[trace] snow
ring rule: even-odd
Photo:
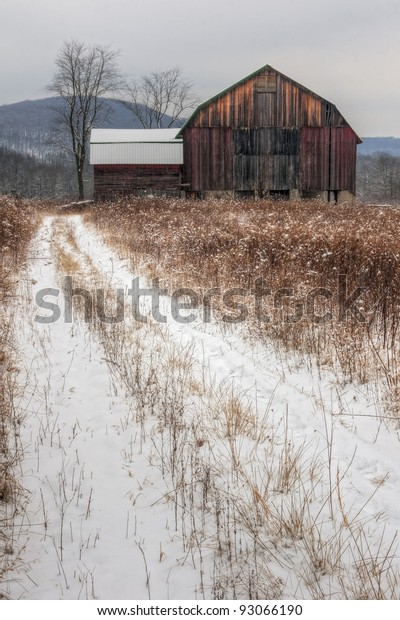
[[[217,593],[213,584],[216,568],[223,575],[225,568],[217,543],[213,510],[198,512],[195,531],[204,542],[190,544],[189,525],[176,479],[159,455],[172,440],[167,426],[161,428],[156,414],[139,418],[137,397],[127,389],[104,343],[108,335],[77,319],[70,325],[60,320],[47,326],[32,320],[39,312],[34,303],[36,292],[44,288],[61,289],[62,281],[56,267],[55,245],[61,221],[71,229],[83,260],[80,269],[90,283],[100,274],[112,289],[130,289],[134,278],[128,260],[108,247],[98,233],[78,215],[46,218],[30,252],[33,257],[26,273],[16,313],[20,354],[24,361],[19,383],[25,388],[17,406],[21,413],[22,482],[30,498],[16,526],[15,552],[23,557],[23,567],[11,574],[6,587],[11,598],[40,599],[210,599]],[[131,338],[123,354],[141,361],[149,376],[156,359],[157,383],[160,389],[172,384],[177,394],[183,381],[192,376],[192,393],[183,395],[199,446],[195,454],[184,453],[186,439],[181,440],[183,477],[191,457],[200,469],[210,464],[218,499],[234,493],[239,507],[249,503],[247,518],[252,519],[257,508],[262,513],[266,471],[275,472],[276,444],[299,455],[303,482],[296,494],[310,493],[309,516],[327,536],[332,523],[340,520],[363,524],[372,548],[389,547],[400,525],[400,503],[396,500],[400,481],[399,433],[392,423],[380,419],[378,397],[367,386],[339,385],[331,370],[318,368],[312,360],[307,364],[293,354],[279,354],[274,346],[250,342],[244,337],[241,326],[222,327],[214,322],[177,323],[170,315],[170,297],[161,298],[160,311],[168,316],[167,324],[134,325],[127,298],[122,333]],[[280,595],[287,598],[308,598],[311,591],[301,580],[305,552],[301,541],[290,545],[261,532],[256,544],[268,544],[268,570],[274,574]],[[225,402],[240,398],[249,414],[250,433],[240,432],[232,444],[228,442],[221,418]],[[268,508],[288,510],[282,490],[275,490],[268,498]],[[313,487],[311,462],[320,462],[320,482]],[[334,491],[335,515],[328,508],[329,484]],[[151,308],[148,298],[141,298],[141,311],[149,317]],[[268,439],[255,438],[261,427],[270,429]],[[324,593],[331,576],[320,577]],[[347,549],[344,553],[350,570],[353,557]],[[232,467],[232,454],[239,460],[236,473]],[[243,534],[243,545],[249,544],[248,534]],[[58,241],[68,249],[67,238]],[[340,501],[336,489],[340,478]],[[344,516],[336,514],[339,504]],[[260,558],[267,558],[260,546]]]

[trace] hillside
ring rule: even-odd
[[[60,108],[62,100],[56,96],[32,101],[29,100],[7,105],[0,106],[0,146],[20,152],[42,158],[47,158],[57,153],[59,149],[56,145],[55,138],[61,127],[57,126],[57,115],[56,111]],[[107,99],[111,112],[107,121],[102,126],[106,128],[128,128],[132,129],[141,127],[140,123],[121,101],[113,99]]]

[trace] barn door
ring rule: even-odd
[[[328,127],[321,128],[311,127],[305,127],[301,129],[301,139],[300,156],[301,162],[300,166],[301,172],[301,189],[304,191],[327,191],[332,188],[330,179],[331,175],[331,129]]]

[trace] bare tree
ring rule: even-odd
[[[106,47],[98,45],[88,48],[82,43],[74,40],[64,43],[55,61],[56,71],[52,80],[47,87],[47,91],[63,99],[63,106],[57,110],[59,122],[68,129],[70,138],[66,149],[74,158],[76,166],[79,195],[80,200],[84,198],[84,190],[83,173],[90,137],[90,132],[94,125],[100,125],[104,123],[110,112],[110,107],[104,97],[118,90],[122,84],[117,64],[118,52],[113,51]]]
[[[397,201],[400,195],[400,157],[391,154],[386,152],[376,152],[376,153],[365,155],[358,155],[357,160],[357,187],[358,195],[364,200],[371,201],[375,201],[379,203]]]
[[[183,76],[182,70],[178,65],[168,70],[160,72],[152,72],[142,76],[139,80],[125,86],[125,90],[130,100],[122,102],[133,112],[144,128],[162,128],[173,126],[180,117],[187,111],[198,106],[199,100],[192,92],[193,84]]]

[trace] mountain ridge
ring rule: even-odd
[[[358,146],[358,153],[362,155],[371,155],[379,152],[383,152],[398,156],[400,156],[400,138],[392,136],[387,136],[385,137],[362,137],[363,143]]]

